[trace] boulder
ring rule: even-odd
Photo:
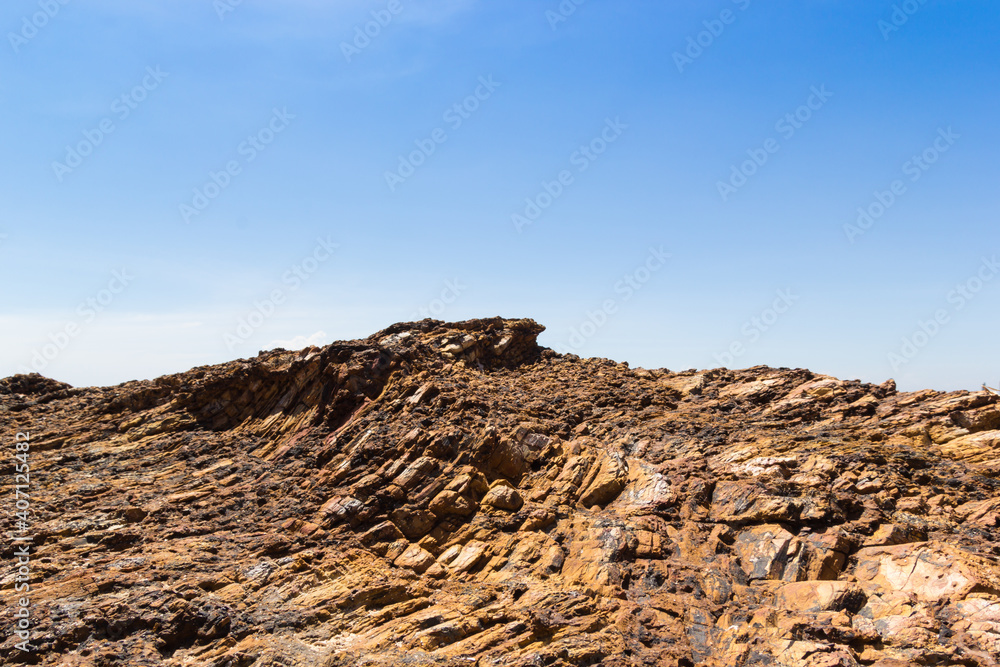
[[[489,490],[482,500],[481,505],[511,512],[517,512],[523,505],[523,500],[516,490],[508,486],[498,485]]]

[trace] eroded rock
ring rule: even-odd
[[[104,388],[76,388],[34,375],[0,379],[1,432],[31,431],[33,662],[46,665],[268,667],[438,665],[812,665],[955,665],[987,667],[1000,655],[1000,498],[997,396],[987,392],[897,392],[891,380],[876,386],[796,370],[763,368],[673,372],[555,354],[536,345],[541,326],[529,320],[491,319],[447,324],[430,320],[396,325],[371,337],[293,352],[282,350],[152,380]],[[27,662],[8,633],[0,644],[2,663]],[[10,570],[0,582],[11,593],[18,575]]]

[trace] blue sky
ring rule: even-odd
[[[769,364],[876,382],[895,377],[901,388],[969,389],[1000,380],[997,254],[1000,16],[989,0],[763,2],[759,0],[487,3],[475,0],[264,1],[10,0],[0,12],[5,44],[0,49],[0,268],[5,287],[0,313],[0,376],[31,369],[75,385],[112,384],[255,355],[259,350],[366,336],[392,323],[429,316],[450,321],[484,316],[531,317],[548,327],[540,342],[558,350],[675,370]]]

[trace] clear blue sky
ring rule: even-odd
[[[482,2],[474,0],[287,1],[9,0],[0,12],[4,43],[0,48],[0,270],[5,288],[0,313],[0,376],[31,368],[76,385],[111,384],[254,355],[263,348],[363,337],[394,322],[420,318],[531,317],[548,327],[540,342],[557,349],[674,370],[768,364],[878,382],[893,376],[902,388],[970,389],[1000,380],[997,358],[1000,282],[996,269],[1000,127],[1000,15],[992,0],[887,2],[828,0],[776,3],[748,0]]]

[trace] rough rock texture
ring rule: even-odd
[[[322,665],[802,665],[813,666],[995,665],[1000,649],[1000,405],[990,392],[897,392],[891,381],[877,387],[796,370],[764,368],[675,373],[556,354],[535,344],[542,327],[530,320],[491,319],[452,324],[430,321],[397,325],[364,340],[259,357],[116,387],[78,389],[34,375],[0,380],[0,434],[11,452],[16,431],[31,432],[33,654],[21,653],[5,631],[0,661],[68,665],[211,665],[219,667]],[[14,568],[5,567],[0,582],[6,601],[13,600]],[[4,495],[12,498],[13,459],[4,455]],[[13,625],[8,601],[1,625]],[[9,512],[0,530],[15,529]],[[5,541],[4,562],[16,560]]]

